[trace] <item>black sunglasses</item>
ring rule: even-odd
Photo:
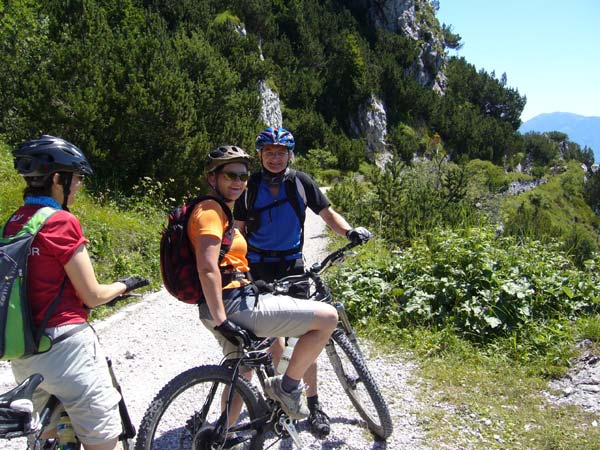
[[[248,181],[249,177],[249,173],[240,173],[225,171],[220,172],[230,181],[235,181],[239,180],[243,182],[244,182]]]

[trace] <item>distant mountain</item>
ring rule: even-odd
[[[583,116],[571,113],[559,112],[553,113],[546,113],[538,115],[527,121],[522,124],[519,130],[522,134],[532,131],[538,132],[559,131],[567,134],[570,141],[578,143],[582,147],[587,146],[593,149],[595,158],[595,162],[600,162],[600,117],[591,117]]]

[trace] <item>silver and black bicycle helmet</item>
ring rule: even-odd
[[[13,151],[14,167],[25,179],[28,185],[33,188],[41,188],[45,186],[49,178],[55,173],[59,173],[64,195],[62,208],[68,211],[67,205],[71,187],[71,182],[74,174],[89,175],[93,173],[91,166],[80,149],[64,139],[48,135],[43,135],[38,139],[29,140],[21,144]]]
[[[223,145],[209,152],[206,168],[206,171],[209,173],[214,171],[226,164],[239,162],[244,164],[248,167],[250,164],[250,156],[240,147],[232,145]]]
[[[35,187],[39,187],[43,186],[48,176],[58,172],[70,172],[85,175],[91,175],[93,172],[91,166],[80,149],[76,146],[63,139],[49,135],[43,135],[38,139],[30,140],[19,145],[13,152],[14,162],[14,166],[18,173],[25,177],[29,185]]]

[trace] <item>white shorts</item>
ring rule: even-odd
[[[314,319],[315,308],[322,307],[323,303],[281,295],[261,294],[256,303],[256,295],[247,287],[246,289],[237,289],[232,299],[236,307],[228,308],[229,299],[224,301],[228,319],[240,326],[251,331],[259,337],[278,337],[301,336],[308,332]],[[202,304],[201,309],[201,320],[205,327],[211,331],[222,347],[224,356],[232,358],[238,357],[238,349],[219,332],[214,329],[215,323],[210,317],[207,304]],[[228,292],[228,297],[233,293]]]
[[[11,361],[12,368],[17,384],[34,373],[40,373],[45,379],[34,394],[34,406],[37,411],[41,410],[52,393],[58,398],[69,415],[75,432],[82,443],[92,445],[102,444],[118,437],[122,431],[122,427],[118,406],[121,396],[113,385],[104,354],[92,328],[88,327],[81,331],[56,344],[46,353]],[[73,327],[73,324],[47,329],[48,333],[53,339]],[[48,430],[56,427],[62,408],[57,408],[53,415]]]

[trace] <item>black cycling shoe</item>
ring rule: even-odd
[[[309,423],[311,432],[317,436],[318,438],[322,439],[329,435],[330,431],[330,420],[328,415],[321,409],[320,405],[318,405],[313,409],[311,410],[308,419],[307,419]]]

